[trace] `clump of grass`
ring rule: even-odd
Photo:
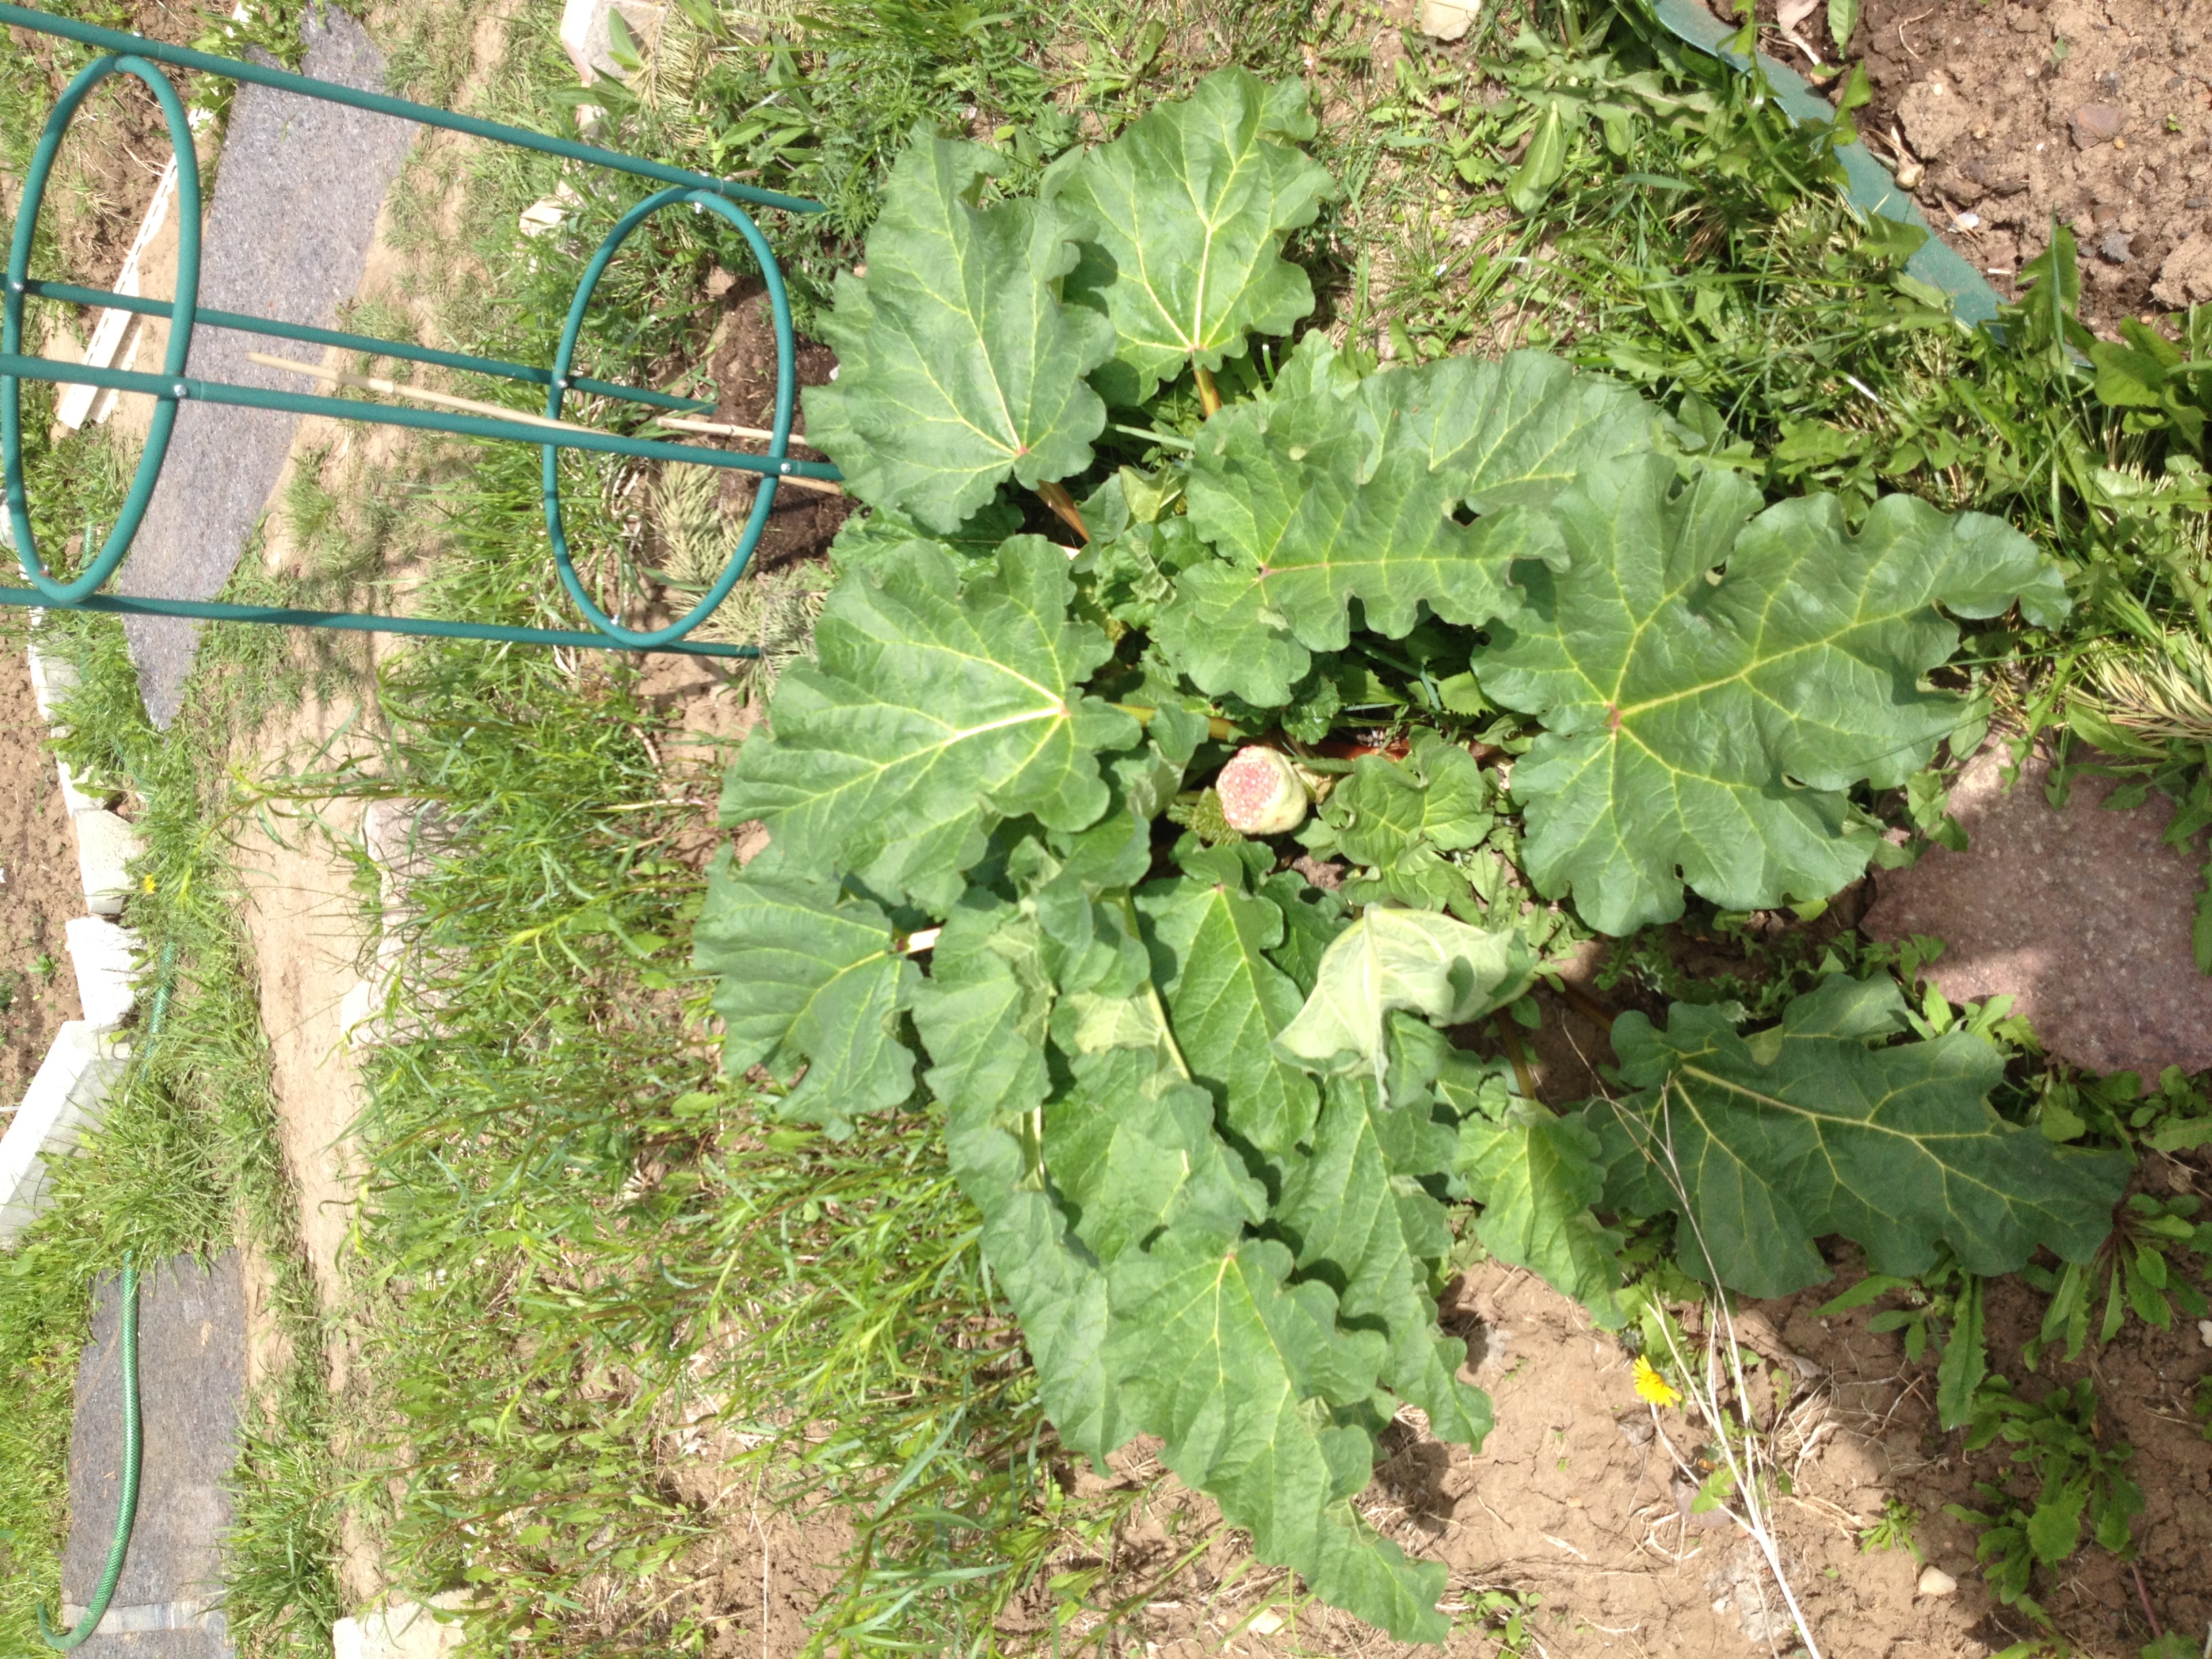
[[[2170,743],[2212,744],[2212,647],[2191,635],[2168,635],[2161,650],[2112,649],[2094,653],[2074,700],[2132,738],[2154,746]]]
[[[126,791],[145,851],[135,865],[128,919],[146,947],[149,988],[161,1009],[158,1029],[147,1018],[98,1129],[52,1172],[54,1204],[8,1255],[0,1274],[0,1548],[9,1558],[0,1577],[0,1647],[36,1651],[35,1607],[53,1600],[66,1508],[64,1474],[77,1356],[88,1336],[93,1283],[134,1252],[141,1262],[178,1255],[210,1255],[244,1243],[269,1269],[273,1312],[296,1357],[263,1407],[296,1428],[320,1390],[315,1300],[295,1241],[293,1199],[276,1142],[255,975],[237,919],[239,897],[221,835],[223,748],[156,732],[145,717],[119,628],[112,619],[54,612],[41,630],[40,648],[73,657],[82,680],[60,711],[70,733],[58,745],[82,775]],[[267,1561],[252,1536],[257,1486],[250,1468],[240,1488],[240,1534],[231,1547],[244,1571],[227,1604],[233,1628],[256,1654],[327,1646],[329,1595],[258,1601],[251,1583]],[[328,1583],[332,1558],[319,1552],[301,1558],[291,1576],[302,1583]],[[182,720],[188,729],[207,719],[207,673],[197,676]]]
[[[303,781],[301,787],[395,790],[438,800],[459,839],[410,893],[419,911],[400,994],[428,1035],[381,1049],[368,1064],[370,1199],[362,1225],[376,1415],[390,1462],[356,1464],[357,1492],[397,1474],[404,1490],[378,1522],[390,1571],[418,1593],[479,1585],[496,1590],[483,1623],[560,1652],[691,1649],[722,1611],[697,1587],[695,1559],[734,1522],[715,1494],[730,1473],[683,1454],[684,1436],[704,1437],[782,1501],[880,1499],[886,1470],[913,1464],[902,1500],[867,1509],[850,1589],[865,1604],[921,1549],[950,1569],[990,1559],[1005,1528],[1031,1526],[1039,1467],[1017,1455],[1042,1431],[1008,1332],[994,1314],[973,1243],[975,1220],[941,1166],[929,1125],[889,1121],[840,1146],[781,1130],[751,1090],[722,1085],[681,941],[702,898],[699,875],[664,851],[672,832],[640,712],[613,678],[575,678],[545,655],[434,647],[407,654],[383,687],[396,733],[374,775]],[[958,1504],[978,1509],[979,1525],[956,1535],[906,1517]]]

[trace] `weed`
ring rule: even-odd
[[[73,657],[82,680],[59,714],[67,732],[56,744],[80,775],[128,790],[140,805],[136,827],[144,846],[128,915],[166,991],[160,1025],[140,1039],[98,1131],[54,1175],[56,1204],[11,1254],[0,1292],[24,1298],[0,1316],[0,1340],[18,1344],[5,1372],[24,1391],[0,1416],[18,1425],[22,1460],[52,1459],[36,1470],[14,1467],[0,1486],[36,1502],[57,1501],[76,1352],[84,1340],[92,1280],[134,1249],[142,1261],[179,1253],[213,1254],[244,1242],[269,1272],[271,1312],[295,1358],[277,1370],[262,1407],[282,1431],[248,1420],[250,1445],[274,1432],[293,1433],[319,1408],[318,1312],[295,1237],[295,1203],[277,1149],[255,976],[238,920],[238,896],[219,826],[227,811],[226,742],[210,739],[210,725],[238,707],[222,695],[229,669],[220,629],[189,686],[179,726],[160,733],[146,720],[119,629],[107,618],[52,613],[41,635],[42,648]],[[228,1542],[230,1626],[262,1653],[327,1649],[334,1554],[256,1529],[270,1490],[251,1455],[239,1480],[239,1533]],[[44,1567],[33,1560],[26,1577],[11,1577],[0,1621],[27,1615],[35,1595],[53,1593]],[[58,1547],[57,1509],[42,1527],[4,1523],[50,1554]]]
[[[2076,1359],[2088,1334],[2092,1305],[2101,1286],[2105,1304],[2096,1334],[2099,1346],[2108,1345],[2119,1332],[2127,1311],[2160,1330],[2172,1329],[2176,1307],[2188,1318],[2202,1318],[2209,1311],[2205,1297],[2188,1279],[2180,1258],[2193,1255],[2200,1264],[2212,1263],[2212,1224],[2195,1220],[2201,1203],[2193,1194],[2162,1199],[2140,1193],[2130,1195],[2116,1213],[2114,1229],[2090,1262],[2066,1262],[2056,1272],[2032,1262],[2021,1269],[2021,1278],[2051,1297],[2039,1334],[2025,1346],[2022,1362],[2032,1370],[2046,1347],[2063,1340],[2066,1361]]]
[[[1522,1659],[1538,1650],[1532,1626],[1543,1602],[1543,1596],[1535,1593],[1500,1587],[1480,1589],[1463,1598],[1466,1605],[1456,1619],[1463,1626],[1470,1626],[1496,1644],[1493,1659]]]
[[[1939,1420],[1946,1429],[1969,1423],[1977,1411],[1987,1364],[1983,1308],[1984,1280],[1963,1269],[1947,1249],[1939,1247],[1937,1264],[1913,1279],[1872,1273],[1816,1310],[1822,1318],[1870,1304],[1889,1295],[1902,1293],[1905,1305],[1876,1313],[1867,1322],[1871,1333],[1901,1331],[1907,1363],[1918,1364],[1931,1349],[1937,1354],[1937,1402]]]
[[[1862,1553],[1889,1552],[1902,1548],[1911,1553],[1916,1559],[1923,1559],[1915,1535],[1921,1519],[1920,1510],[1900,1498],[1891,1498],[1885,1499],[1881,1514],[1870,1524],[1858,1531],[1857,1540]]]
[[[1985,1578],[2003,1603],[2020,1606],[2041,1618],[2042,1608],[2028,1594],[2037,1566],[2055,1566],[2079,1549],[2085,1520],[2095,1543],[2118,1554],[2130,1548],[2130,1522],[2144,1507],[2142,1492],[2124,1471],[2131,1450],[2124,1443],[2103,1443],[2097,1432],[2098,1394],[2088,1377],[2031,1403],[2018,1397],[2004,1378],[1993,1376],[1978,1389],[1965,1443],[1970,1454],[2001,1440],[2015,1475],[2033,1484],[2033,1492],[2017,1495],[2003,1485],[1978,1481],[1975,1486],[1986,1509],[1947,1504],[1945,1511],[1982,1529],[1976,1558],[1985,1564]]]
[[[2212,1099],[2208,1099],[2205,1079],[2188,1077],[2177,1067],[2167,1067],[2148,1090],[2140,1073],[2124,1071],[2101,1077],[2053,1072],[2042,1079],[2036,1115],[2045,1136],[2057,1142],[2088,1141],[2176,1154],[2212,1142]]]

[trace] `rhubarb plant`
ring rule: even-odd
[[[790,1117],[839,1133],[864,1114],[915,1104],[933,1114],[1062,1448],[1096,1461],[1146,1433],[1167,1465],[1322,1597],[1406,1639],[1442,1640],[1443,1569],[1379,1534],[1357,1510],[1386,1424],[1411,1410],[1439,1437],[1479,1449],[1492,1413],[1437,1311],[1457,1234],[1540,1274],[1619,1326],[1623,1219],[1677,1215],[1688,1271],[1758,1294],[1824,1278],[1816,1237],[1855,1238],[1879,1272],[1909,1275],[1948,1252],[1980,1274],[2014,1268],[2039,1246],[2087,1261],[2102,1240],[2121,1172],[2112,1160],[2011,1128],[1987,1103],[2003,1062],[1978,1035],[1910,1041],[1893,984],[1838,975],[1755,1033],[1705,1007],[1616,1026],[1625,1094],[1564,1114],[1536,1102],[1510,1059],[1480,1060],[1561,943],[1678,916],[1687,890],[1738,909],[1823,900],[1860,875],[1882,839],[1870,792],[1916,773],[1972,711],[1929,678],[1958,645],[1954,618],[2064,611],[2056,567],[2001,522],[1892,497],[1854,525],[1824,495],[1770,501],[1634,392],[1540,354],[1381,368],[1313,328],[1313,289],[1285,250],[1334,189],[1297,143],[1313,130],[1303,89],[1230,70],[1009,197],[990,149],[919,132],[825,328],[842,371],[805,398],[808,428],[866,506],[841,536],[811,660],[793,664],[725,781],[723,817],[766,827],[767,851],[717,865],[697,934],[732,1070],[766,1077]]]

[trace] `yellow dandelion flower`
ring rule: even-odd
[[[1664,1407],[1679,1406],[1683,1397],[1680,1391],[1669,1384],[1646,1358],[1639,1355],[1634,1362],[1633,1376],[1636,1392],[1640,1400]]]
[[[156,879],[152,874],[147,874],[142,878],[143,892],[151,894],[156,891]]]

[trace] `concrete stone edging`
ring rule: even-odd
[[[64,762],[57,763],[60,784],[70,818],[88,915],[65,923],[66,941],[84,1018],[63,1024],[0,1142],[0,1246],[9,1243],[42,1212],[49,1200],[48,1164],[71,1152],[85,1129],[96,1126],[128,1049],[116,1033],[135,1005],[139,978],[137,937],[119,921],[130,886],[126,866],[141,848],[129,824],[82,788]],[[34,642],[29,648],[30,675],[40,717],[57,731],[58,707],[80,682],[73,663],[40,652]]]

